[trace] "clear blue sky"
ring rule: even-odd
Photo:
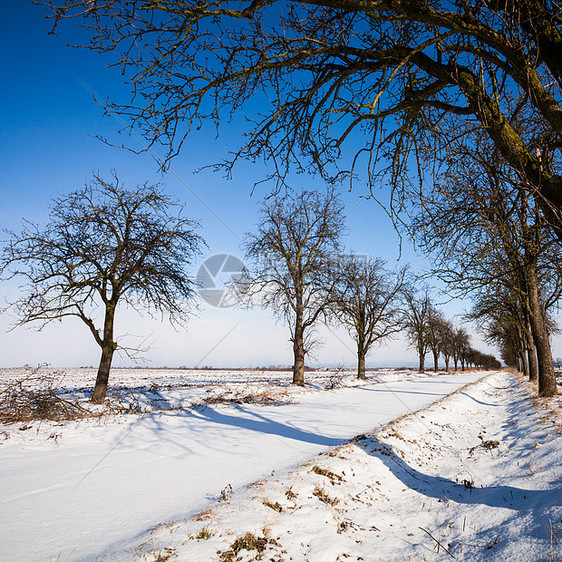
[[[67,47],[67,43],[87,41],[73,25],[62,25],[56,36],[48,35],[50,24],[44,17],[45,9],[22,0],[5,5],[1,22],[0,45],[4,55],[0,61],[2,78],[0,125],[0,220],[3,228],[19,230],[22,217],[41,224],[46,219],[51,198],[72,191],[90,179],[93,169],[107,175],[112,167],[126,183],[163,182],[170,194],[186,204],[187,214],[201,222],[201,233],[210,247],[204,256],[224,252],[242,257],[239,247],[243,235],[257,220],[257,203],[265,193],[260,187],[252,194],[252,185],[264,175],[263,166],[243,163],[235,169],[233,179],[228,182],[219,174],[208,171],[193,173],[200,167],[220,161],[242,138],[237,125],[225,126],[216,139],[214,127],[203,128],[186,143],[180,156],[174,160],[170,171],[162,178],[152,156],[146,153],[138,155],[106,145],[94,137],[98,135],[119,141],[123,123],[114,117],[106,116],[93,98],[92,91],[101,99],[128,100],[128,90],[118,70],[107,68],[107,59],[88,50]],[[131,310],[121,310],[117,323],[118,332],[129,335],[122,341],[132,346],[139,342],[151,342],[151,350],[143,355],[149,365],[185,365],[248,366],[292,363],[286,327],[274,321],[268,311],[216,310],[203,305],[186,330],[174,331],[165,320],[152,320]],[[18,328],[4,335],[12,320],[5,313],[0,319],[2,339],[0,366],[13,366],[43,362],[58,366],[97,365],[98,348],[85,327],[78,321],[57,322],[38,333],[31,328]],[[344,243],[355,251],[386,258],[391,266],[412,262],[415,270],[424,267],[424,259],[416,257],[406,242],[399,262],[398,239],[386,214],[374,201],[361,198],[362,192],[359,185],[351,194],[344,191],[350,233]],[[321,334],[325,343],[308,362],[312,364],[353,364],[355,360],[353,342],[343,330],[331,331],[322,329]],[[397,341],[373,353],[370,359],[372,365],[411,363],[416,358],[403,342]],[[17,295],[17,285],[13,281],[0,284],[4,299]],[[324,187],[317,179],[298,176],[298,187]],[[456,302],[444,308],[449,316],[460,313],[466,305]],[[142,148],[142,141],[122,134],[122,141],[135,148]],[[121,358],[116,364],[131,364],[127,358]]]

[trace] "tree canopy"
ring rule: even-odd
[[[500,152],[520,176],[522,185],[536,196],[551,223],[561,236],[562,179],[551,160],[559,152],[562,129],[562,57],[562,8],[556,0],[343,0],[219,0],[170,0],[163,2],[100,0],[48,0],[56,25],[66,18],[78,18],[91,34],[82,44],[109,55],[110,63],[121,67],[133,90],[132,102],[109,107],[124,116],[151,142],[169,146],[168,158],[178,153],[189,132],[209,119],[218,124],[243,109],[248,124],[245,140],[226,168],[240,157],[263,158],[273,165],[271,177],[282,182],[293,164],[299,170],[315,169],[330,181],[360,174],[372,184],[388,171],[395,186],[431,172],[412,166],[412,156],[446,152],[450,138],[476,127],[484,129]],[[521,115],[543,125],[536,135],[521,133],[512,125]]]

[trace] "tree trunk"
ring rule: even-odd
[[[544,313],[540,301],[535,268],[529,268],[528,280],[530,312],[529,313],[533,338],[536,348],[538,363],[538,368],[539,396],[549,397],[557,394],[556,380],[548,332],[546,325]]]
[[[454,370],[457,371],[458,369],[458,357],[456,356],[454,356]]]
[[[109,374],[111,368],[112,360],[115,349],[115,343],[110,341],[111,342],[105,342],[102,348],[102,353],[93,394],[92,397],[92,403],[101,404],[104,402],[108,385]]]
[[[366,379],[365,366],[365,352],[364,352],[362,347],[358,347],[358,353],[357,351],[358,359],[358,379],[364,380]]]
[[[303,315],[303,311],[301,306],[297,306],[296,322],[295,323],[293,347],[294,356],[293,377],[292,383],[300,386],[304,386],[304,365],[305,367],[304,359],[305,357],[304,342]]]
[[[425,354],[421,351],[419,351],[419,371],[420,373],[424,373],[425,371]]]
[[[434,371],[437,372],[438,372],[438,361],[439,353],[434,351],[433,353],[434,363]]]
[[[448,373],[450,370],[449,364],[450,362],[450,357],[447,355],[444,356],[446,372]]]
[[[536,347],[534,343],[531,331],[527,328],[525,331],[525,337],[527,349],[528,362],[529,368],[529,380],[536,383],[538,380],[538,371],[537,358]]]
[[[520,352],[519,357],[520,355],[521,371],[525,377],[529,377],[529,365],[528,365],[526,349],[524,347]]]
[[[110,370],[114,353],[118,345],[113,340],[113,331],[116,303],[107,305],[104,323],[104,335],[102,343],[102,353],[98,369],[95,386],[92,397],[92,403],[101,404],[104,402],[107,390]]]

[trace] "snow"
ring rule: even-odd
[[[142,406],[143,414],[110,415],[59,424],[51,422],[4,425],[0,432],[0,492],[4,505],[0,518],[0,558],[7,560],[94,560],[105,554],[121,560],[133,557],[141,543],[157,539],[149,530],[162,523],[185,520],[193,526],[192,516],[218,506],[227,510],[223,532],[201,546],[215,548],[214,542],[233,539],[228,530],[236,523],[241,527],[277,512],[259,502],[258,508],[243,495],[256,492],[248,484],[267,477],[275,488],[274,474],[284,474],[290,479],[290,469],[307,471],[299,465],[318,454],[345,445],[352,436],[377,429],[398,417],[424,407],[464,385],[482,378],[482,373],[434,376],[392,371],[375,373],[366,384],[335,373],[306,374],[313,383],[305,389],[289,387],[287,373],[252,374],[236,372],[140,372],[145,379],[135,395],[116,392],[114,400],[125,400],[124,395]],[[318,521],[316,504],[304,506],[287,527],[294,530],[292,544],[302,540],[299,526]],[[345,536],[326,544],[321,531],[314,529],[315,540],[308,547],[317,559],[328,560]],[[70,394],[80,395],[90,380],[91,372],[58,372]],[[185,560],[206,560],[208,554],[183,553]],[[252,404],[250,398],[257,392],[267,399],[264,405]],[[125,371],[113,378],[119,384],[133,381]],[[0,374],[6,382],[23,374],[11,371]],[[226,500],[231,486],[235,492],[231,501],[216,503],[222,495]],[[329,510],[320,517],[332,523],[335,518]],[[187,540],[174,538],[166,526],[165,537],[176,542]],[[363,464],[374,457],[365,448]],[[345,386],[329,391],[324,389],[337,383]],[[298,487],[306,486],[306,479],[297,478]],[[156,410],[155,401],[164,408]],[[240,397],[239,403],[227,402]],[[294,559],[303,559],[300,551]]]
[[[424,409],[317,456],[288,473],[272,477],[248,487],[196,517],[156,528],[134,554],[148,561],[167,554],[178,560],[254,560],[258,554],[267,560],[288,560],[316,562],[352,560],[461,560],[524,561],[559,560],[562,556],[562,493],[561,438],[562,434],[561,397],[538,401],[532,397],[537,390],[515,373],[497,373],[466,387]],[[261,550],[243,548],[252,536],[260,540]]]

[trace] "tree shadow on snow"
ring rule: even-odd
[[[381,460],[392,473],[397,478],[406,486],[429,498],[434,498],[438,500],[450,500],[460,504],[475,505],[479,504],[497,508],[505,508],[517,510],[531,509],[535,507],[549,505],[554,507],[560,505],[562,498],[562,493],[558,490],[528,490],[510,486],[472,487],[470,482],[463,481],[463,473],[458,475],[460,482],[426,474],[414,468],[408,464],[397,454],[391,446],[370,437],[356,440],[356,445],[360,447],[370,455]]]
[[[267,434],[282,436],[286,438],[328,447],[332,447],[340,445],[348,441],[329,437],[297,428],[271,419],[253,410],[247,409],[242,406],[235,404],[231,405],[242,415],[233,415],[222,412],[215,409],[206,407],[202,408],[196,408],[191,411],[190,415],[210,422]]]
[[[358,386],[357,389],[371,392],[388,394],[389,392],[394,395],[403,394],[415,396],[420,395],[443,397],[445,393],[439,392],[424,392],[417,390],[403,390],[392,388],[377,388],[362,386]]]

